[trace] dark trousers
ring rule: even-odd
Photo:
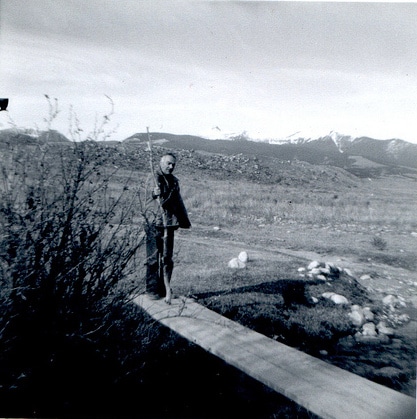
[[[146,252],[147,258],[146,263],[147,267],[146,272],[146,292],[149,293],[154,294],[162,298],[166,295],[163,277],[163,269],[165,265],[168,280],[170,282],[174,265],[173,260],[174,236],[175,228],[167,227],[167,233],[168,233],[164,249],[164,228],[153,225],[147,226],[146,233]]]

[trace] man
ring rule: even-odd
[[[164,283],[164,271],[168,281],[170,282],[174,265],[173,261],[174,233],[178,228],[190,228],[191,224],[180,193],[180,189],[178,179],[172,174],[175,168],[176,162],[176,158],[172,153],[168,153],[162,156],[156,175],[156,186],[153,191],[152,196],[153,203],[152,220],[148,220],[146,226],[146,234],[147,240],[146,244],[147,256],[146,291],[149,297],[153,299],[158,299],[166,297],[166,291]]]

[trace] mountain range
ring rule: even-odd
[[[152,141],[173,149],[189,149],[212,153],[231,155],[241,153],[247,155],[252,155],[272,157],[287,161],[304,161],[312,164],[331,165],[343,168],[357,175],[362,176],[376,175],[385,173],[392,174],[398,174],[417,173],[417,144],[410,143],[399,139],[381,140],[365,137],[356,138],[331,131],[328,135],[316,138],[294,137],[289,139],[256,141],[248,137],[245,133],[232,136],[228,139],[210,140],[195,136],[155,132],[151,133]],[[147,141],[147,133],[137,133],[126,139],[126,142]]]
[[[150,133],[153,143],[174,150],[192,150],[196,152],[230,156],[239,154],[243,155],[277,159],[282,162],[301,161],[316,165],[330,165],[342,168],[354,174],[362,177],[377,176],[385,174],[400,174],[417,176],[417,144],[410,143],[399,139],[381,140],[365,137],[354,137],[333,132],[317,138],[295,135],[285,139],[253,140],[245,133],[232,135],[226,139],[214,140],[192,135],[182,135],[160,132],[154,132]],[[0,144],[12,143],[19,144],[34,144],[38,141],[46,141],[56,143],[71,143],[64,135],[55,130],[38,132],[33,130],[12,128],[0,131]],[[109,141],[101,142],[106,145],[117,144],[133,144],[137,142],[142,143],[148,141],[148,133],[135,133],[121,142]]]

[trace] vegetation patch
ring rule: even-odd
[[[282,279],[250,286],[243,286],[217,292],[209,292],[197,294],[198,301],[209,308],[225,316],[265,335],[362,376],[413,396],[415,389],[415,381],[414,360],[416,353],[413,339],[406,336],[393,341],[387,338],[379,342],[354,339],[359,329],[352,322],[349,316],[352,304],[365,305],[377,316],[383,315],[384,307],[380,301],[376,301],[355,279],[342,274],[338,279],[328,282],[303,279]],[[346,297],[351,304],[337,304],[322,296],[329,291]]]

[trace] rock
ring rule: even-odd
[[[395,333],[394,329],[387,326],[385,322],[381,321],[377,324],[377,326],[376,327],[378,331],[379,334],[383,334],[389,336],[393,336]]]
[[[316,279],[323,281],[326,281],[327,280],[326,276],[325,276],[321,274],[320,274],[316,276]]]
[[[377,332],[375,326],[375,324],[371,322],[367,322],[369,323],[365,323],[362,328],[362,335],[365,336],[377,336]]]
[[[364,274],[366,275],[362,275],[360,278],[360,280],[368,280],[372,279],[370,275],[368,274]]]
[[[320,267],[320,262],[316,261],[312,261],[308,266],[307,269],[310,270]]]
[[[340,273],[340,268],[335,265],[336,264],[330,263],[325,263],[325,268],[329,270],[331,275],[335,275]]]
[[[301,268],[298,268],[298,272],[300,272],[301,273],[306,271],[307,270],[303,267],[299,267]]]
[[[328,354],[329,353],[325,350],[320,350],[319,352],[321,356],[327,356]]]
[[[317,298],[313,296],[314,297],[311,297],[312,302],[315,304],[317,304],[319,300],[317,299],[319,298]]]
[[[314,268],[310,270],[310,273],[313,275],[320,275],[321,273],[321,269],[319,268]]]
[[[375,317],[373,312],[371,311],[369,307],[364,307],[362,312],[365,318],[365,320],[370,321],[368,322],[373,322]]]
[[[321,274],[324,275],[330,275],[330,269],[326,268],[327,267],[323,267],[321,268],[317,268],[319,269]]]
[[[348,276],[353,277],[355,276],[353,274],[348,268],[344,268],[343,270]]]
[[[334,294],[334,295],[330,297],[331,301],[332,301],[336,304],[343,304],[341,305],[349,304],[349,302],[347,298],[339,294]]]
[[[354,310],[355,311],[351,311],[348,315],[351,321],[354,326],[358,327],[362,326],[365,322],[366,321],[362,311]]]
[[[222,229],[218,226],[214,226],[213,229],[213,231],[219,231]]]
[[[346,297],[343,296],[339,294],[337,294],[333,292],[326,292],[322,294],[323,299],[324,298],[329,299],[336,304],[348,304],[349,302]]]
[[[228,263],[228,267],[234,269],[241,269],[246,267],[246,264],[241,261],[237,258],[232,258]]]
[[[243,251],[239,253],[238,257],[239,261],[244,262],[242,263],[247,263],[248,261],[248,255],[246,251]]]

